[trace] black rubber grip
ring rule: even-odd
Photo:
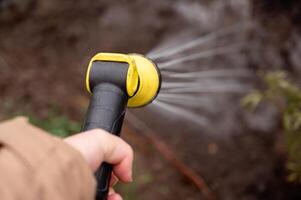
[[[125,114],[128,97],[124,90],[115,85],[108,83],[104,83],[97,85],[93,88],[93,92],[89,107],[87,113],[85,122],[83,127],[83,131],[99,128],[103,129],[115,135],[119,136],[120,134]],[[96,200],[106,200],[109,188],[109,183],[111,176],[112,170],[112,166],[107,163],[103,163],[100,167],[95,174],[97,182],[97,189]]]

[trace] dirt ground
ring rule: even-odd
[[[84,87],[84,76],[87,64],[92,55],[99,51],[147,53],[166,39],[184,30],[195,30],[195,18],[188,14],[184,15],[180,13],[187,8],[196,7],[198,1],[130,1],[88,0],[84,1],[76,0],[63,1],[33,0],[16,1],[12,0],[0,0],[0,120],[19,113],[32,113],[41,118],[45,118],[53,107],[59,108],[62,113],[77,121],[82,121],[89,98]],[[300,185],[286,182],[285,152],[277,118],[272,109],[261,109],[253,115],[246,113],[239,106],[240,96],[222,97],[223,103],[217,101],[214,105],[217,111],[211,116],[212,122],[210,130],[178,118],[170,117],[170,113],[161,113],[152,107],[133,112],[158,133],[158,137],[168,144],[177,157],[203,177],[217,198],[223,200],[296,200],[301,198]],[[301,70],[300,64],[301,40],[298,24],[300,16],[300,3],[292,0],[284,6],[279,0],[266,12],[268,5],[254,0],[244,4],[256,25],[246,36],[249,40],[246,58],[243,63],[244,67],[253,70],[262,69],[287,68],[297,77]],[[174,169],[143,135],[129,134],[123,137],[132,145],[136,152],[135,171],[136,182],[132,185],[120,189],[127,195],[126,199],[151,200],[155,199],[170,200],[177,199],[198,200],[204,199],[201,192]],[[241,14],[237,2],[233,7],[231,1],[219,4],[217,0],[212,2],[202,1],[209,12],[198,22],[205,27],[225,24]],[[267,21],[272,16],[278,22],[266,27]],[[208,24],[208,17],[216,19],[216,24]],[[266,122],[268,118],[274,121],[260,126],[260,121]],[[222,13],[232,16],[223,21]],[[253,85],[257,85],[257,79],[252,79]],[[213,132],[223,132],[222,136]],[[239,9],[233,13],[231,9]],[[209,31],[205,28],[201,33]],[[220,13],[215,16],[211,13]]]

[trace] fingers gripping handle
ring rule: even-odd
[[[102,83],[94,87],[91,101],[87,112],[86,119],[83,127],[83,131],[92,129],[99,128],[103,129],[115,135],[119,136],[121,131],[122,126],[124,117],[128,98],[125,92],[117,86],[110,84],[106,83]],[[103,163],[100,167],[95,174],[97,181],[97,191],[96,200],[106,200],[109,188],[109,183],[112,171],[112,165],[107,163]]]
[[[95,175],[97,182],[96,198],[94,199],[99,200],[106,200],[108,195],[109,189],[109,185],[111,177],[112,169],[112,165],[111,165],[107,163],[103,163],[97,171],[96,171]]]

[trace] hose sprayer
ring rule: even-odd
[[[161,82],[160,72],[157,66],[150,59],[138,54],[99,53],[92,58],[89,64],[86,75],[86,88],[91,94],[91,98],[83,127],[83,131],[99,128],[103,129],[115,135],[120,136],[120,134],[127,106],[131,108],[142,107],[152,102],[156,97],[160,90]],[[109,187],[109,183],[112,171],[112,165],[103,162],[95,174],[97,182],[96,200],[103,200],[107,199]]]

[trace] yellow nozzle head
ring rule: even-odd
[[[128,103],[128,107],[140,107],[152,102],[155,98],[160,90],[161,80],[160,72],[156,65],[150,60],[142,55],[134,54],[129,54],[103,53],[99,53],[92,58],[89,64],[86,76],[86,85],[87,89],[91,94],[92,90],[90,87],[90,74],[93,63],[99,61],[128,63],[128,69],[126,77],[126,92],[129,98]]]
[[[137,68],[139,79],[139,84],[138,89],[134,96],[129,99],[128,104],[129,107],[140,107],[148,104],[152,102],[156,97],[159,92],[161,84],[161,79],[160,72],[156,65],[149,59],[141,55],[137,54],[130,54],[130,58],[131,56],[135,61]]]
[[[88,67],[86,75],[86,87],[89,93],[92,93],[92,89],[90,87],[90,74],[93,63],[98,61],[113,62],[127,63],[128,64],[128,68],[126,80],[126,87],[128,96],[130,97],[134,95],[138,88],[138,83],[139,79],[137,69],[135,62],[135,60],[129,56],[125,54],[109,53],[97,53],[91,60]]]

